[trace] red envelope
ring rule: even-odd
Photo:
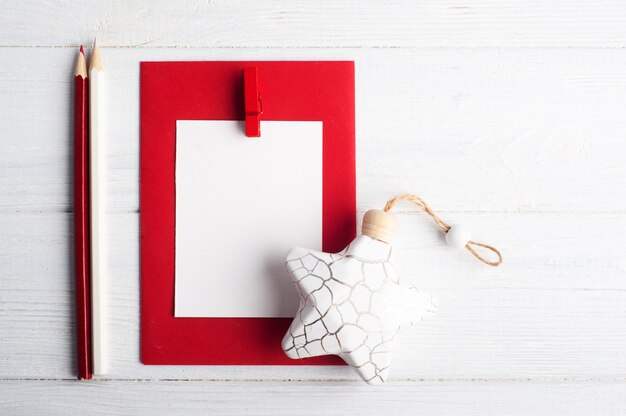
[[[140,176],[141,192],[141,361],[145,364],[189,365],[194,364],[252,365],[317,364],[344,364],[335,356],[293,360],[286,357],[281,348],[281,340],[292,320],[283,318],[174,318],[175,256],[175,152],[177,120],[245,120],[243,70],[247,67],[256,67],[263,109],[262,120],[290,121],[323,121],[322,242],[324,252],[336,252],[344,248],[356,235],[354,100],[354,62],[233,62],[141,62],[141,163]]]

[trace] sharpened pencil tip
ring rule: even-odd
[[[99,48],[96,43],[96,41],[94,38],[94,42],[93,47],[91,53],[91,57],[89,65],[89,71],[93,70],[94,68],[98,70],[102,70],[102,64],[100,58],[100,53]]]
[[[77,59],[74,74],[76,76],[80,76],[84,78],[87,78],[87,68],[85,55],[83,46],[81,45],[79,53],[77,57]]]

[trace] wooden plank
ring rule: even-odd
[[[109,75],[110,143],[108,157],[109,210],[117,212],[138,210],[139,122],[139,61],[144,60],[253,59],[355,59],[357,63],[357,168],[359,208],[378,206],[397,192],[417,192],[440,211],[511,211],[626,212],[625,193],[613,191],[626,184],[626,119],[618,109],[626,108],[626,49],[616,50],[545,49],[415,50],[352,49],[336,50],[283,50],[103,49]],[[0,48],[0,61],[7,63],[1,71],[0,120],[0,211],[71,211],[71,69],[76,51],[72,49]],[[42,65],[30,65],[35,53]]]
[[[620,245],[606,243],[618,240],[626,231],[626,216],[622,214],[482,214],[448,214],[450,220],[462,221],[475,230],[476,237],[495,244],[502,249],[506,263],[499,269],[492,269],[475,261],[469,254],[457,252],[445,246],[439,233],[429,221],[414,214],[400,214],[400,234],[395,245],[399,275],[437,296],[441,309],[435,318],[401,334],[395,346],[392,380],[399,381],[420,378],[568,378],[619,378],[626,374],[626,332],[626,269]],[[73,298],[71,213],[4,213],[0,218],[0,334],[0,352],[0,378],[31,377],[72,377],[74,373],[74,309]],[[242,379],[353,380],[357,377],[345,367],[276,367],[144,366],[139,363],[139,278],[138,213],[109,214],[106,221],[109,229],[108,255],[109,279],[111,378]]]
[[[137,382],[131,381],[101,382],[41,381],[0,381],[0,409],[5,416],[26,414],[49,415],[76,415],[87,411],[91,415],[131,414],[136,415],[152,415],[165,412],[169,415],[294,415],[346,414],[365,415],[402,415],[414,413],[433,415],[530,415],[569,416],[594,414],[617,415],[626,413],[626,382],[610,382],[444,382],[430,381],[406,383],[389,383],[377,389],[362,383],[268,382],[175,382],[169,381]]]
[[[342,1],[291,2],[275,0],[266,2],[174,1],[159,1],[124,3],[109,1],[89,2],[88,6],[75,2],[5,2],[0,19],[0,44],[12,46],[77,46],[78,42],[90,43],[95,35],[105,45],[117,46],[188,47],[495,47],[626,47],[626,5],[620,0],[608,0],[601,2],[572,2],[565,0],[553,0],[549,2],[516,0],[503,3],[496,0],[469,2],[454,0],[419,2],[400,0],[382,2]]]

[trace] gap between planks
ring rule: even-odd
[[[471,214],[518,215],[557,215],[561,214],[572,215],[626,215],[626,209],[606,210],[568,210],[564,209],[554,210],[455,210],[435,209],[436,213],[441,214]],[[56,213],[65,214],[71,214],[75,211],[71,208],[59,209],[8,209],[4,207],[0,207],[0,214],[52,214]],[[112,215],[141,214],[141,209],[133,209],[129,210],[107,210],[106,214]],[[417,209],[412,209],[394,209],[392,214],[403,215],[412,215],[422,213]],[[378,207],[373,206],[367,208],[357,209],[357,217],[361,216],[370,209],[375,209]],[[378,208],[382,209],[384,203]]]
[[[376,45],[360,46],[356,45],[344,46],[233,46],[183,45],[151,45],[138,44],[136,45],[109,45],[105,46],[97,45],[102,49],[150,49],[154,50],[163,49],[206,50],[328,50],[405,50],[409,51],[414,50],[517,50],[614,50],[618,51],[626,49],[626,46],[515,46],[511,45],[487,46],[402,46]],[[77,44],[59,45],[22,45],[0,44],[0,49],[78,49],[82,43]],[[83,44],[90,44],[87,41]]]
[[[567,383],[594,382],[626,382],[626,377],[557,377],[550,377],[475,377],[462,378],[454,377],[430,377],[408,378],[389,378],[385,384],[400,383],[449,383],[453,382],[464,383],[474,383],[478,382],[489,383]],[[362,381],[354,378],[231,378],[186,378],[164,377],[94,377],[91,382],[189,382],[196,383],[200,382],[239,383],[273,382],[288,383],[302,383],[317,382],[362,384]],[[54,381],[77,381],[75,377],[0,377],[0,382],[7,381],[39,381],[43,382]]]

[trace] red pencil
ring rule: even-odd
[[[77,316],[76,322],[78,363],[78,379],[92,379],[90,321],[90,297],[89,284],[90,280],[89,231],[89,222],[88,161],[89,157],[88,148],[88,123],[89,119],[87,69],[83,46],[81,45],[75,68],[75,117],[74,122],[75,150],[75,197],[74,201],[75,213],[74,217],[75,225],[75,293]]]

